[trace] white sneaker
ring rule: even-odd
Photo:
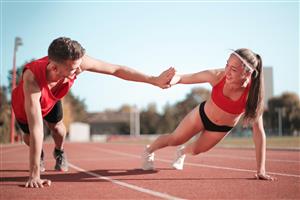
[[[40,172],[45,172],[45,166],[44,161],[41,157],[40,164]]]
[[[184,160],[186,156],[187,155],[183,154],[183,148],[184,150],[185,146],[179,146],[181,147],[177,148],[174,161],[172,165],[173,167],[174,168],[178,170],[183,170]]]
[[[154,153],[149,153],[148,149],[149,147],[149,145],[147,145],[142,155],[142,169],[145,170],[153,170],[154,168]]]

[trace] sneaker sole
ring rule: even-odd
[[[55,171],[63,172],[67,172],[68,170],[59,169],[55,169]]]

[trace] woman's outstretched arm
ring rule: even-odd
[[[217,69],[213,70],[205,70],[200,72],[188,74],[175,74],[173,78],[170,83],[171,85],[180,84],[187,84],[206,83],[210,83],[212,86],[216,84],[224,74],[224,69]]]
[[[258,120],[258,121],[253,124],[253,138],[255,145],[256,154],[257,168],[257,172],[256,177],[257,179],[268,180],[275,180],[275,178],[270,176],[266,174],[265,164],[266,158],[266,138],[264,129],[263,124],[263,119],[261,115]]]

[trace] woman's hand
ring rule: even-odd
[[[271,181],[278,180],[274,177],[270,176],[265,173],[256,173],[255,176],[256,179],[261,180],[266,180]]]
[[[170,83],[171,86],[176,85],[178,82],[179,84],[179,82],[181,79],[180,75],[176,74],[175,74],[171,80]]]
[[[175,70],[173,67],[170,67],[170,68],[161,73],[158,77],[154,77],[154,84],[159,87],[163,89],[169,88],[171,86],[170,83],[170,82],[175,74],[176,71]]]

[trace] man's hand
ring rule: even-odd
[[[34,178],[30,177],[28,181],[26,182],[25,187],[28,188],[42,188],[45,186],[43,185],[48,186],[52,185],[51,184],[51,181],[46,179],[41,179],[36,177]]]
[[[158,77],[154,77],[154,81],[155,85],[163,89],[165,89],[171,87],[170,82],[175,74],[175,68],[171,67],[170,68],[161,73]]]

